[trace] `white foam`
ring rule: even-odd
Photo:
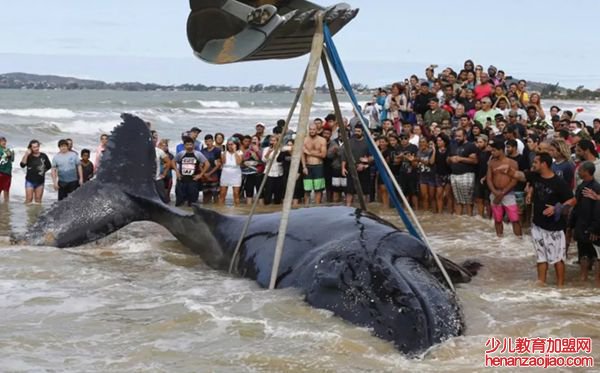
[[[207,108],[240,108],[240,104],[236,101],[211,101],[197,100],[197,101],[202,107]]]
[[[165,115],[160,115],[156,117],[158,120],[169,124],[174,124],[174,121],[167,116]]]
[[[330,100],[325,102],[315,102],[313,103],[313,107],[324,109],[333,110],[333,104]],[[342,110],[351,111],[353,108],[352,104],[349,102],[340,102],[339,105]]]
[[[33,117],[55,119],[73,118],[77,115],[74,112],[68,109],[60,108],[32,108],[28,109],[0,109],[0,114],[12,115],[22,117]]]
[[[202,109],[186,108],[186,112],[200,115],[211,118],[225,118],[238,117],[242,119],[246,118],[259,121],[265,121],[269,119],[278,119],[285,118],[289,112],[289,108],[239,108],[235,109],[231,108],[211,108],[207,109],[203,108]],[[313,108],[311,116],[318,114],[322,115],[328,112],[322,108]],[[297,115],[300,111],[300,107],[297,107],[293,114]]]

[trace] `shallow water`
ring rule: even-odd
[[[41,209],[13,203],[2,207],[0,222],[0,354],[1,371],[212,371],[235,372],[261,371],[322,372],[400,372],[429,371],[434,372],[483,371],[483,354],[488,337],[589,337],[600,341],[600,290],[576,283],[577,267],[569,264],[567,289],[558,290],[552,285],[546,288],[534,287],[535,266],[530,239],[496,238],[492,223],[479,218],[421,215],[423,225],[437,251],[458,262],[467,259],[478,259],[485,266],[472,282],[458,287],[468,327],[467,334],[434,347],[418,359],[407,359],[390,344],[370,335],[368,330],[351,325],[325,311],[313,309],[304,303],[301,296],[293,290],[264,291],[251,280],[235,278],[208,268],[161,227],[152,223],[136,223],[98,243],[67,250],[41,247],[9,246],[7,237],[11,230],[21,230]],[[392,211],[379,211],[385,217],[398,223]],[[226,213],[243,213],[244,209],[223,208]]]

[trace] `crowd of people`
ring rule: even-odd
[[[600,203],[595,203],[600,197],[598,148],[600,144],[600,119],[594,119],[591,126],[577,118],[578,110],[572,111],[553,106],[546,112],[539,93],[528,91],[526,80],[515,81],[492,65],[485,69],[468,59],[460,72],[447,68],[436,75],[436,66],[428,66],[423,80],[415,75],[386,89],[378,89],[362,110],[365,120],[357,113],[339,123],[334,113],[311,121],[303,147],[300,168],[291,171],[292,152],[295,146],[293,133],[283,133],[285,121],[280,120],[267,135],[264,123],[257,123],[252,134],[233,134],[228,138],[222,133],[208,134],[201,138],[201,128],[195,127],[181,134],[181,141],[171,153],[168,140],[160,139],[156,131],[152,131],[156,152],[156,180],[167,203],[175,187],[175,206],[190,205],[197,202],[201,193],[203,204],[224,203],[231,187],[234,204],[251,204],[256,197],[264,204],[280,204],[284,196],[289,173],[297,173],[297,179],[293,189],[293,204],[344,203],[351,206],[359,188],[368,202],[380,202],[384,208],[390,208],[390,192],[383,182],[382,177],[395,177],[412,209],[493,218],[497,236],[504,235],[504,222],[510,223],[514,234],[520,238],[524,227],[530,227],[537,258],[538,281],[545,285],[548,266],[554,264],[558,287],[564,284],[564,264],[570,240],[576,239],[582,280],[586,280],[591,266],[596,263],[596,283],[600,286]],[[32,140],[19,166],[26,168],[26,202],[41,202],[44,186],[44,175],[49,169],[60,200],[91,178],[101,165],[101,155],[108,141],[108,135],[102,135],[95,162],[90,162],[90,150],[75,153],[71,139],[59,140],[60,151],[52,161],[39,149],[39,142]],[[7,202],[14,153],[7,148],[5,138],[0,138],[0,188]],[[368,146],[366,130],[376,139],[378,152],[372,152]],[[381,157],[391,171],[391,175],[376,167],[375,157]],[[347,145],[342,140],[339,126],[344,126],[350,135]],[[351,175],[351,167],[356,169],[360,189]],[[263,193],[257,194],[264,177],[266,181]]]

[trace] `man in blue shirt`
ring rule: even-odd
[[[55,191],[58,191],[58,199],[59,201],[65,198],[76,189],[83,184],[83,173],[81,164],[78,155],[70,151],[69,150],[67,141],[63,139],[58,142],[58,146],[61,151],[53,158],[52,165],[52,177]]]
[[[200,152],[203,148],[203,144],[199,141],[197,139],[202,130],[197,127],[192,127],[191,131],[182,132],[181,136],[182,140],[182,142],[176,146],[176,154],[177,154],[185,150],[183,139],[187,137],[191,137],[194,141],[194,150]]]

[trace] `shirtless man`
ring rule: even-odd
[[[505,156],[505,144],[501,141],[495,141],[490,144],[491,148],[491,156],[488,165],[486,180],[490,191],[491,208],[495,225],[496,233],[498,237],[503,237],[503,219],[505,211],[512,225],[513,233],[518,237],[522,237],[522,233],[519,216],[519,211],[513,188],[517,185],[517,180],[508,176],[505,172],[496,171],[500,165],[504,165],[514,171],[518,171],[518,165],[516,161]]]
[[[309,204],[311,192],[315,191],[315,203],[320,205],[322,198],[322,193],[326,186],[324,175],[323,161],[327,154],[326,140],[317,134],[318,129],[316,124],[313,123],[309,125],[309,136],[305,139],[302,160],[303,170],[304,176],[305,204]]]

